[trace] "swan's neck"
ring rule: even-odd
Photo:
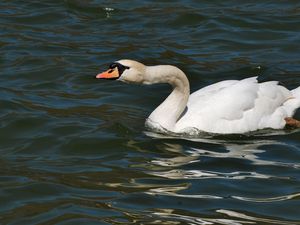
[[[151,66],[146,68],[146,74],[144,82],[146,84],[163,83],[167,83],[171,85],[173,89],[172,93],[151,113],[148,119],[147,123],[157,128],[161,128],[161,127],[170,131],[174,131],[176,123],[181,115],[184,111],[186,107],[190,93],[190,89],[188,80],[185,74],[181,70],[176,67],[167,65],[163,65],[159,66]]]

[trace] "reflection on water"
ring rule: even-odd
[[[299,168],[300,164],[296,163],[287,163],[276,161],[260,159],[259,155],[265,152],[263,149],[273,145],[286,145],[274,140],[259,140],[251,144],[247,143],[243,144],[242,143],[236,144],[223,144],[227,152],[219,152],[202,149],[193,148],[184,150],[181,145],[175,144],[166,144],[165,150],[178,153],[179,156],[168,158],[159,158],[153,159],[148,163],[153,166],[146,165],[148,169],[155,168],[154,171],[149,171],[149,174],[166,178],[171,179],[213,179],[211,178],[220,179],[241,179],[256,178],[267,179],[272,178],[272,175],[258,173],[255,171],[234,171],[229,173],[210,171],[176,169],[185,165],[197,162],[201,163],[201,158],[224,158],[246,160],[248,164],[254,164],[266,166],[270,165],[273,166],[282,166],[286,167]],[[291,179],[288,177],[280,177],[280,179]],[[159,190],[166,190],[164,187]],[[174,187],[170,188],[174,190]],[[157,171],[159,167],[159,171]]]
[[[293,225],[300,224],[297,222],[285,221],[269,219],[262,218],[245,215],[245,214],[228,210],[217,210],[218,214],[219,212],[222,217],[222,213],[223,214],[232,218],[234,219],[220,219],[206,218],[202,218],[190,216],[180,215],[173,211],[176,211],[171,209],[167,209],[165,210],[160,211],[162,212],[157,212],[153,213],[154,215],[164,219],[165,221],[166,222],[172,224],[174,220],[175,221],[179,221],[190,224],[194,224],[207,225],[216,224],[233,225],[252,224],[256,224],[260,223],[265,224],[276,224],[289,225]],[[163,222],[159,220],[155,224],[159,224],[159,222]]]
[[[145,173],[163,179],[177,181],[176,184],[168,185],[164,184],[158,185],[144,185],[135,180],[135,185],[143,187],[147,187],[145,193],[154,196],[167,196],[168,198],[185,199],[197,199],[197,201],[221,200],[228,199],[237,200],[241,202],[265,203],[281,202],[300,199],[300,191],[284,195],[279,195],[275,196],[271,193],[267,194],[267,190],[263,190],[265,196],[273,196],[271,197],[249,197],[246,195],[222,195],[217,192],[212,195],[208,194],[199,194],[198,190],[192,187],[197,180],[201,183],[205,183],[205,179],[210,183],[214,180],[220,180],[220,184],[226,182],[230,183],[230,180],[247,181],[251,180],[256,181],[260,180],[259,183],[267,182],[273,179],[280,183],[294,179],[292,176],[279,176],[271,172],[257,172],[256,166],[269,167],[288,167],[292,169],[298,169],[300,164],[293,162],[283,162],[277,159],[265,159],[261,156],[267,151],[271,151],[273,145],[282,148],[290,147],[286,144],[275,140],[267,139],[240,141],[236,144],[222,140],[212,139],[198,139],[192,139],[192,141],[199,144],[199,140],[209,143],[214,142],[214,145],[218,145],[222,146],[222,150],[211,150],[211,148],[204,149],[200,149],[193,147],[184,149],[183,145],[168,143],[168,141],[164,143],[164,155],[169,151],[168,157],[156,157],[151,159],[144,164],[139,164],[137,167],[146,168]],[[298,224],[297,222],[278,220],[266,219],[220,208],[214,211],[219,214],[219,219],[188,216],[181,214],[174,209],[165,209],[152,212],[152,216],[157,219],[164,219],[159,221],[169,222],[180,221],[195,224],[252,224],[258,222],[269,224]],[[203,169],[189,169],[188,165],[195,164],[200,164],[210,159],[217,160],[239,160],[239,164],[248,164],[252,169],[233,170],[230,172],[219,172],[217,167],[211,170]],[[222,214],[228,216],[228,219],[222,219]],[[214,164],[218,167],[217,163]]]

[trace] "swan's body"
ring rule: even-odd
[[[150,115],[146,121],[146,125],[155,129],[176,133],[188,133],[198,131],[223,134],[236,133],[244,133],[266,128],[280,129],[284,128],[287,122],[286,118],[292,117],[298,107],[300,107],[300,87],[291,91],[280,85],[275,81],[259,83],[255,77],[242,80],[228,80],[219,82],[203,88],[191,94],[188,80],[184,73],[176,67],[168,65],[152,66],[146,66],[133,60],[120,60],[111,66],[109,71],[97,75],[97,78],[117,79],[121,81],[132,83],[152,84],[159,83],[169,83],[173,88],[172,92]]]

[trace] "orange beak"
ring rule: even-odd
[[[119,78],[119,74],[117,66],[116,68],[112,69],[110,69],[97,75],[96,76],[97,79],[117,79]]]

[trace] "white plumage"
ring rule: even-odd
[[[284,127],[286,123],[284,119],[293,115],[295,111],[300,105],[300,101],[289,90],[282,86],[278,85],[278,82],[271,81],[271,82],[258,83],[256,77],[252,77],[244,80],[229,80],[220,82],[203,88],[191,94],[187,106],[188,109],[183,117],[176,123],[176,132],[190,127],[194,127],[200,130],[213,133],[243,133],[265,128],[269,128],[280,129]]]

